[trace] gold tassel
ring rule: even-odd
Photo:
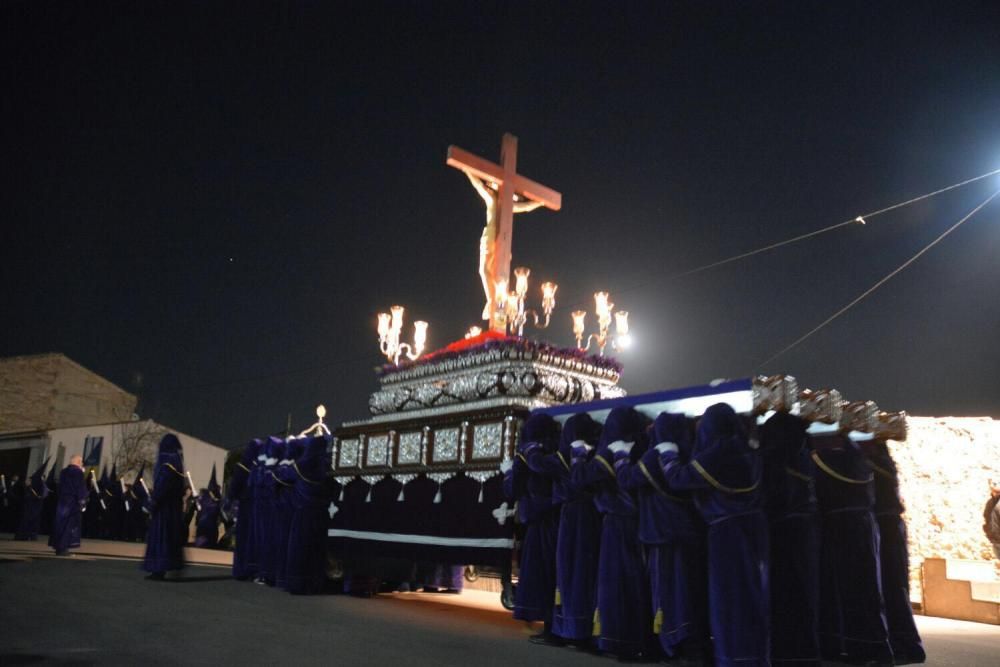
[[[593,636],[600,636],[601,632],[601,625],[599,613],[599,609],[595,609],[593,620]]]
[[[557,606],[561,606],[562,602],[561,601],[561,595],[560,591],[557,587],[555,590],[554,605]]]
[[[663,613],[662,609],[658,609],[655,616],[653,624],[653,634],[660,634],[662,629],[663,619]]]

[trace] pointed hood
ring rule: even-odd
[[[330,436],[312,436],[305,441],[304,450],[296,462],[300,475],[313,482],[320,482],[324,480],[330,467],[330,463],[328,451],[331,441]]]
[[[101,475],[98,481],[99,488],[103,490],[108,488],[109,484],[108,472],[105,463],[102,467]]]
[[[259,439],[254,439],[249,442],[245,446],[242,454],[240,463],[249,471],[257,462],[257,458],[263,447],[263,442]]]
[[[682,458],[687,459],[693,450],[694,434],[689,420],[684,414],[670,413],[664,412],[659,414],[654,422],[651,446],[666,442],[671,442],[677,445]]]
[[[603,449],[615,442],[619,441],[635,444],[630,451],[630,458],[634,461],[646,450],[648,439],[645,433],[646,419],[632,407],[617,407],[611,410],[603,426],[599,442],[599,449]]]
[[[587,413],[577,413],[567,419],[561,430],[559,450],[565,462],[569,462],[572,456],[572,444],[577,441],[582,441],[593,447],[597,444],[602,427]]]
[[[272,466],[285,457],[284,456],[286,446],[284,440],[274,436],[269,436],[265,447],[266,455],[265,465]]]
[[[214,496],[217,499],[221,496],[221,488],[217,481],[216,465],[213,463],[212,471],[209,483],[207,488],[208,492]]]
[[[49,460],[48,456],[40,467],[31,475],[30,482],[30,486],[36,493],[40,495],[43,493],[45,486],[44,475],[45,477],[45,471],[48,465]]]
[[[159,444],[158,453],[154,473],[154,478],[158,478],[161,466],[165,464],[169,464],[179,473],[184,473],[183,456],[181,443],[175,434],[169,433],[164,435]]]
[[[546,453],[551,453],[555,451],[559,441],[559,426],[553,417],[547,414],[537,413],[528,417],[522,428],[519,449],[522,449],[528,445],[534,443],[540,444]]]
[[[50,490],[56,490],[57,486],[56,466],[54,464],[49,472],[46,480],[46,484]]]
[[[143,463],[140,468],[132,484],[131,490],[134,496],[141,501],[144,502],[149,498],[144,485],[144,477],[145,463]]]

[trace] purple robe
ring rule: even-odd
[[[151,513],[146,543],[146,550],[142,569],[151,573],[163,573],[167,571],[182,569],[185,565],[183,548],[187,538],[183,506],[183,497],[187,484],[179,440],[172,434],[166,434],[161,441],[154,474],[154,484],[150,497]]]
[[[576,643],[592,638],[594,612],[596,605],[597,572],[601,526],[601,518],[594,503],[595,484],[584,481],[584,472],[590,453],[582,446],[573,447],[573,442],[582,443],[592,448],[597,442],[600,427],[587,413],[580,413],[569,418],[563,426],[559,449],[555,456],[565,472],[559,474],[553,485],[553,498],[562,505],[556,548],[556,591],[552,633]]]
[[[639,514],[639,538],[646,548],[654,634],[658,636],[661,648],[669,658],[681,655],[692,659],[704,653],[707,640],[705,549],[705,526],[695,509],[690,493],[681,491],[669,491],[659,464],[659,452],[650,448],[638,461],[632,462],[626,453],[615,454],[615,466],[619,484],[637,495]],[[693,441],[690,425],[685,416],[662,413],[654,423],[654,442],[675,442],[685,452],[690,453]]]
[[[273,518],[277,484],[272,473],[278,461],[277,455],[279,447],[283,450],[284,442],[278,438],[272,436],[265,442],[263,457],[259,455],[255,488],[255,531],[258,568],[257,580],[273,585],[275,576],[274,567],[274,532],[275,526]]]
[[[691,491],[696,507],[707,525],[709,616],[716,665],[745,667],[770,665],[768,558],[768,533],[760,494],[761,464],[759,453],[750,446],[744,427],[730,405],[719,403],[708,408],[699,422],[696,443],[689,463],[682,459],[677,448],[660,450],[660,463],[667,486],[674,491]]]
[[[234,550],[232,571],[234,579],[245,580],[254,577],[257,572],[257,562],[255,550],[255,525],[254,470],[257,465],[257,459],[262,442],[254,439],[246,445],[241,460],[234,468],[227,490],[227,500],[230,507],[238,504],[236,519],[236,538]]]
[[[843,434],[811,437],[815,465],[816,492],[822,516],[820,595],[820,645],[823,658],[830,660],[869,661],[887,664],[893,663],[881,585],[880,556],[880,538],[873,511],[874,497],[873,474],[857,444]]]
[[[642,456],[646,446],[642,417],[633,408],[613,408],[604,423],[597,452],[593,458],[574,469],[575,483],[596,484],[595,505],[603,516],[598,564],[597,599],[593,631],[599,649],[624,658],[631,658],[648,652],[652,644],[652,619],[650,611],[650,592],[645,571],[643,552],[638,535],[638,506],[631,492],[618,484],[610,446],[616,443],[633,443],[629,456]]]
[[[280,588],[285,588],[287,584],[286,575],[287,556],[289,549],[289,531],[294,509],[294,484],[298,476],[294,469],[293,465],[304,449],[303,443],[298,438],[287,440],[284,458],[280,460],[272,472],[275,480],[275,499],[273,512],[274,530],[273,565],[275,585]]]
[[[40,530],[43,506],[49,492],[44,480],[44,473],[48,460],[35,472],[24,487],[21,509],[18,526],[15,536],[15,540],[35,541]]]
[[[551,416],[538,414],[530,416],[523,426],[519,449],[511,471],[512,500],[517,502],[519,522],[526,528],[519,557],[519,580],[515,595],[513,618],[526,621],[544,621],[547,631],[551,627],[556,579],[556,564],[555,557],[560,505],[553,502],[551,477],[545,473],[542,458],[551,455],[558,443],[558,424]],[[521,492],[514,496],[514,488]]]
[[[82,469],[73,465],[69,465],[61,472],[58,486],[59,496],[53,527],[48,544],[58,553],[64,553],[72,548],[76,548],[80,546],[82,524],[82,512],[85,506],[89,494],[84,484],[84,474]]]
[[[209,490],[205,490],[199,493],[198,502],[199,508],[196,517],[196,531],[195,546],[205,548],[215,548],[218,544],[219,519],[220,511],[220,499]]]
[[[875,497],[874,509],[880,537],[880,569],[890,643],[896,663],[924,663],[927,657],[914,621],[909,596],[909,564],[906,525],[902,517],[904,507],[899,492],[898,471],[885,442],[876,440],[869,443],[863,443],[862,448],[874,473]]]
[[[308,442],[303,453],[292,466],[296,478],[291,493],[293,513],[290,523],[285,571],[286,590],[293,594],[311,594],[320,593],[325,589],[326,579],[328,507],[331,500],[330,487],[326,479],[329,463],[327,452],[327,440],[322,437],[313,437]]]
[[[764,463],[764,487],[766,512],[769,520],[771,545],[770,562],[772,665],[815,667],[820,665],[819,635],[819,575],[820,529],[814,482],[814,464],[811,458],[806,433],[808,423],[794,415],[778,412],[760,428],[761,446]]]

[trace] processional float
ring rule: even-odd
[[[608,343],[616,351],[628,345],[628,312],[614,310],[605,291],[594,294],[598,332],[584,338],[584,311],[571,313],[576,347],[563,349],[522,337],[525,324],[548,327],[555,304],[556,284],[547,282],[542,287],[543,319],[525,307],[529,270],[516,268],[514,290],[508,290],[513,214],[544,206],[558,211],[562,195],[515,173],[517,139],[509,134],[504,136],[499,166],[455,147],[449,148],[447,163],[464,171],[486,203],[487,219],[480,245],[479,273],[484,286],[486,331],[474,326],[463,339],[431,354],[423,354],[428,323],[415,322],[413,345],[401,342],[405,309],[398,306],[377,318],[380,349],[390,362],[379,370],[379,388],[370,395],[368,418],[345,422],[333,432],[332,469],[337,494],[330,506],[329,545],[334,558],[357,563],[389,558],[496,567],[508,583],[514,538],[513,513],[502,493],[501,465],[514,457],[522,423],[533,412],[548,413],[560,421],[584,411],[601,423],[613,407],[628,406],[653,419],[663,411],[699,417],[712,403],[727,402],[738,412],[761,421],[775,411],[794,413],[810,422],[810,434],[842,432],[857,440],[906,439],[906,413],[884,413],[872,401],[848,402],[834,389],[800,390],[796,379],[786,375],[720,381],[707,385],[629,396],[618,385],[621,365],[603,354]],[[586,354],[593,342],[598,354]]]

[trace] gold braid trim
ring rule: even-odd
[[[236,462],[238,463],[236,465],[244,470],[248,473],[250,473],[251,472],[249,468],[240,462]]]
[[[40,498],[39,494],[31,487],[29,485],[28,489],[36,498]]]
[[[567,470],[571,470],[569,465],[566,461],[561,452],[557,452],[557,455],[559,459]]]
[[[669,494],[661,488],[659,484],[655,480],[642,461],[639,461],[638,464],[642,472],[650,484],[659,495],[678,502],[689,502],[688,500]]]
[[[284,486],[288,487],[293,486],[291,483],[285,482],[275,476],[273,471],[268,471],[268,472],[276,482]]]
[[[786,473],[791,476],[806,482],[811,481],[812,478],[808,475],[802,473],[791,468],[786,466],[785,469]]]
[[[754,491],[760,484],[759,480],[750,487],[740,488],[734,488],[728,487],[722,484],[703,468],[697,460],[692,460],[691,464],[698,473],[717,490],[727,493],[734,494],[748,493]]]
[[[871,460],[867,461],[870,468],[876,473],[883,477],[891,480],[896,479],[892,472],[879,466],[870,461]]]
[[[527,465],[528,462],[522,453],[518,452],[516,456],[520,459]]]
[[[304,476],[301,472],[297,466],[297,463],[293,462],[292,466],[301,479],[309,484],[318,485],[320,484],[320,482],[312,480]]]
[[[600,462],[604,466],[611,476],[616,478],[616,473],[613,467],[606,459],[599,455],[595,455],[594,459]]]
[[[181,472],[180,472],[171,464],[165,461],[164,465],[180,477],[185,478],[185,475]]]
[[[849,478],[838,473],[823,462],[816,451],[812,451],[811,456],[818,467],[830,476],[839,481],[852,484],[866,484],[873,481],[873,476],[860,480]]]

